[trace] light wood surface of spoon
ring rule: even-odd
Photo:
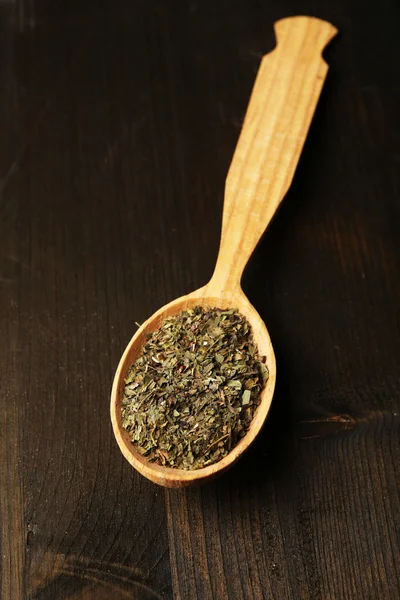
[[[122,452],[131,465],[153,482],[168,487],[181,487],[204,481],[221,473],[231,466],[251,444],[263,426],[272,401],[276,375],[275,356],[266,326],[243,292],[240,284],[243,271],[250,257],[290,186],[322,88],[328,68],[321,55],[324,48],[338,31],[328,22],[310,17],[300,16],[283,19],[275,23],[277,47],[262,59],[250,100],[243,126],[226,181],[220,249],[214,273],[208,284],[192,293],[173,301],[160,309],[141,326],[129,343],[120,361],[114,380],[111,399],[111,418],[115,436]],[[156,330],[165,318],[197,304],[223,308],[237,308],[250,322],[260,356],[265,356],[270,377],[261,394],[261,401],[247,434],[229,454],[217,463],[201,469],[190,471],[161,466],[150,462],[136,451],[128,433],[122,426],[121,410],[124,381],[130,366],[138,356],[145,341],[145,334]]]

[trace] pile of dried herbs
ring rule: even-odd
[[[198,469],[219,461],[235,446],[248,430],[259,401],[260,393],[268,377],[268,370],[259,357],[248,322],[238,311],[197,306],[181,312],[178,316],[166,318],[160,328],[148,335],[148,339],[135,363],[130,368],[125,383],[122,409],[123,427],[128,431],[137,450],[149,460],[166,466],[187,469]]]

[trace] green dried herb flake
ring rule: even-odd
[[[247,388],[243,393],[242,398],[242,405],[247,405],[250,403],[251,393]]]

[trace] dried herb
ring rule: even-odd
[[[219,461],[233,448],[247,432],[259,402],[260,393],[268,376],[268,370],[258,355],[249,323],[236,309],[230,310],[197,306],[181,312],[178,316],[166,318],[160,328],[148,335],[148,339],[135,363],[130,367],[125,383],[122,407],[123,427],[128,431],[137,450],[149,460],[166,466],[187,469],[198,469]]]

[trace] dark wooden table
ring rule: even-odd
[[[108,599],[130,598],[328,600],[400,599],[400,449],[400,235],[400,68],[397,0],[384,0],[372,4],[350,1],[297,2],[256,0],[206,1],[110,0],[0,0],[0,454],[1,600]],[[246,270],[242,286],[268,325],[277,356],[278,383],[268,423],[253,448],[226,476],[199,489],[165,491],[139,476],[122,457],[113,437],[109,417],[110,388],[119,357],[137,326],[161,305],[206,283],[212,272],[219,241],[224,183],[260,58],[274,47],[273,21],[284,16],[306,13],[332,21],[342,32],[324,54],[331,67],[294,184]]]

